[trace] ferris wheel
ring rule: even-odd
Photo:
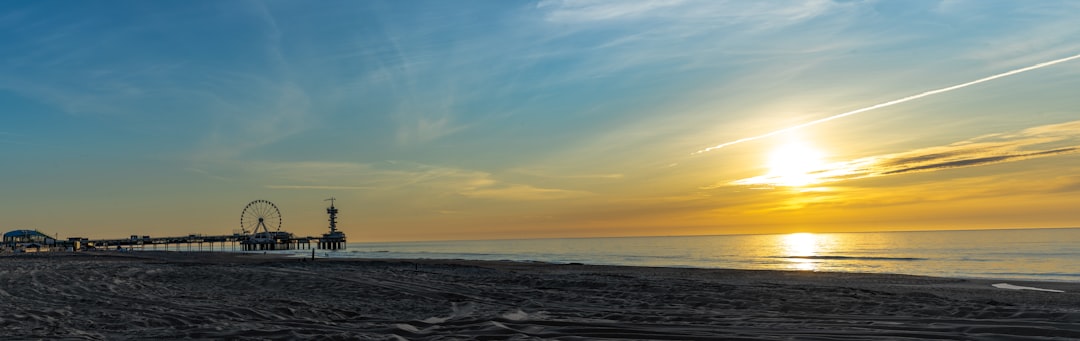
[[[282,215],[276,205],[269,201],[265,200],[255,200],[246,205],[241,214],[241,229],[244,234],[250,234],[254,236],[264,232],[264,236],[270,236],[271,228],[275,232],[280,231],[282,223]]]

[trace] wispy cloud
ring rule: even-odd
[[[927,91],[914,95],[909,96],[830,116],[763,134],[755,136],[739,139],[703,149],[696,152],[693,154],[700,154],[732,145],[766,138],[815,125],[865,112],[887,107],[922,98],[935,95],[994,80],[1066,62],[1080,58],[1080,54],[1076,54],[1071,56],[1043,62],[1030,66],[1008,71],[967,82],[943,88]]]
[[[792,46],[780,40],[792,39],[792,32],[779,33],[783,29],[836,12],[847,7],[828,0],[779,2],[668,0],[636,1],[551,0],[538,3],[537,10],[550,25],[539,28],[548,35],[542,59],[560,59],[572,53],[578,61],[577,67],[566,75],[573,79],[586,79],[606,76],[641,67],[656,67],[674,69],[715,67],[717,59],[741,49],[736,47],[752,41],[777,40],[777,46]],[[843,21],[817,23],[813,30],[830,30],[838,25],[846,25]],[[811,42],[794,40],[798,45],[822,46],[830,41]],[[731,30],[739,31],[737,35],[729,34]]]
[[[368,190],[373,189],[372,187],[354,186],[323,186],[301,185],[267,185],[266,188],[273,189],[296,190]]]
[[[251,168],[267,170],[269,178],[280,183],[293,183],[288,185],[273,184],[264,187],[274,189],[323,189],[366,190],[381,193],[409,194],[418,191],[436,197],[451,195],[477,199],[489,199],[518,201],[527,200],[549,200],[585,196],[588,192],[574,190],[542,187],[534,185],[500,180],[492,173],[449,167],[428,165],[411,162],[394,161],[372,164],[341,162],[320,162],[258,163]]]
[[[891,161],[880,165],[880,169],[877,173],[881,175],[888,175],[966,167],[976,166],[1021,160],[1039,157],[1071,153],[1077,152],[1080,147],[1072,147],[1030,152],[1008,151],[999,151],[1006,155],[984,156],[977,156],[989,154],[995,149],[1000,149],[1000,146],[987,146],[987,148],[979,150],[971,150],[970,153],[957,152],[933,155],[928,155]]]
[[[500,185],[496,184],[491,186],[482,186],[477,188],[465,190],[459,193],[465,196],[471,198],[522,201],[563,199],[586,196],[591,193],[581,191],[565,190],[561,189],[541,188],[525,185],[510,184],[508,185]]]
[[[712,19],[711,25],[731,25],[751,21],[766,26],[776,26],[789,24],[817,16],[836,4],[827,0],[776,2],[673,0],[616,1],[580,0],[543,0],[536,5],[538,9],[546,11],[546,19],[550,21],[563,22],[586,22],[649,18],[680,19]],[[708,22],[695,22],[699,24]]]
[[[101,117],[111,125],[150,135],[166,135],[183,142],[169,146],[200,160],[227,159],[307,130],[319,122],[304,82],[299,81],[284,56],[280,30],[271,12],[261,3],[237,3],[223,5],[242,14],[229,22],[249,22],[253,24],[213,38],[190,36],[179,32],[190,32],[183,17],[201,11],[221,10],[221,5],[189,6],[187,14],[164,11],[150,15],[137,11],[107,10],[103,13],[71,16],[65,12],[44,11],[25,18],[6,16],[0,25],[6,22],[21,28],[5,38],[4,48],[13,52],[0,69],[5,75],[0,81],[0,89],[11,91],[70,115]],[[213,52],[211,62],[193,46],[217,40],[249,42]],[[128,25],[113,25],[114,18],[122,18]],[[198,24],[214,25],[216,18]]]
[[[310,110],[311,100],[306,91],[294,83],[265,79],[252,79],[244,76],[239,79],[224,80],[241,88],[251,89],[255,98],[250,102],[241,99],[227,98],[219,95],[207,94],[209,110],[214,110],[213,125],[208,134],[201,140],[201,145],[195,153],[195,160],[216,160],[231,159],[242,153],[280,140],[307,130],[318,124],[318,118]]]
[[[196,153],[196,159],[232,159],[244,152],[268,145],[318,126],[320,116],[311,110],[313,99],[285,55],[285,47],[282,42],[282,32],[273,11],[265,3],[257,2],[240,9],[257,22],[258,29],[251,35],[261,49],[255,54],[262,69],[240,73],[222,73],[208,81],[221,83],[222,93],[206,93],[215,105],[208,109],[216,114],[209,134],[201,141],[202,145]]]
[[[378,34],[358,36],[358,40],[367,42],[336,58],[368,66],[361,77],[347,81],[349,86],[331,90],[346,101],[362,93],[382,93],[387,95],[375,102],[386,101],[386,108],[380,111],[388,115],[393,125],[393,138],[397,144],[406,146],[421,145],[456,134],[469,128],[473,117],[483,117],[489,113],[470,111],[469,104],[482,99],[490,101],[497,91],[477,91],[476,84],[483,80],[500,76],[499,59],[504,58],[505,52],[494,53],[490,46],[506,46],[509,42],[498,40],[504,36],[467,37],[454,40],[452,44],[435,38],[451,30],[443,25],[470,25],[476,23],[459,23],[455,15],[432,17],[421,25],[407,24],[411,20],[423,20],[419,18],[395,20],[393,15],[375,17],[372,23],[378,27]]]
[[[979,47],[989,46],[993,48],[976,48],[964,53],[963,58],[971,60],[984,61],[992,67],[1002,68],[1014,65],[1032,63],[1075,52],[1080,46],[1077,38],[1080,34],[1080,27],[1073,25],[1080,10],[1080,3],[1072,1],[1047,1],[1026,3],[1010,13],[1014,21],[1023,23],[976,41]],[[952,1],[954,6],[942,6],[952,15],[958,18],[982,17],[985,21],[989,8],[979,1]]]
[[[680,0],[621,1],[616,2],[608,1],[584,0],[545,0],[537,3],[537,9],[548,10],[547,19],[554,21],[579,21],[606,20],[641,16],[655,13],[657,10],[678,5],[684,2]]]
[[[417,100],[402,104],[408,108],[402,108],[395,114],[395,118],[398,122],[398,129],[396,135],[397,143],[405,145],[425,143],[453,134],[466,128],[466,124],[455,124],[453,110],[445,106],[420,109],[415,103],[423,101]]]
[[[524,168],[515,168],[510,170],[510,171],[521,174],[535,177],[561,179],[594,179],[601,180],[605,179],[612,180],[624,178],[625,175],[620,173],[602,173],[580,174],[562,174],[538,169]]]
[[[1075,153],[1080,152],[1080,120],[1062,123],[1046,125],[1029,128],[1018,132],[986,135],[946,145],[919,149],[906,152],[867,157],[844,162],[831,163],[817,169],[807,171],[806,175],[815,184],[823,184],[857,179],[981,166]],[[785,182],[777,175],[767,174],[709,187],[711,188],[734,185],[749,186],[773,186]]]

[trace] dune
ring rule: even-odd
[[[0,257],[0,298],[4,305],[0,318],[4,339],[378,339],[436,340],[441,339],[542,339],[766,340],[787,339],[825,340],[900,339],[1080,339],[1080,283],[1011,281],[1010,285],[1062,291],[1016,290],[993,287],[1003,281],[872,274],[630,267],[459,260],[305,260],[252,254],[148,251],[130,252],[27,254]]]

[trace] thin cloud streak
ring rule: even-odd
[[[755,136],[736,140],[700,150],[691,154],[696,155],[740,143],[753,141],[766,138],[830,121],[841,118],[906,102],[929,96],[947,92],[959,89],[973,85],[1038,69],[1080,58],[1080,54],[1041,63],[1026,67],[1005,72],[964,83],[956,85],[929,91],[895,100],[874,105],[835,115]]]
[[[381,195],[392,193],[414,199],[417,193],[434,193],[433,197],[446,196],[458,196],[473,199],[488,199],[520,201],[566,199],[588,196],[593,193],[578,190],[540,187],[529,184],[501,181],[493,174],[481,171],[406,162],[388,162],[376,164],[367,164],[343,162],[282,162],[278,163],[261,163],[255,168],[268,169],[271,176],[279,183],[295,183],[290,185],[264,185],[269,189],[294,190],[364,190]],[[353,185],[332,185],[350,183]]]
[[[654,12],[659,9],[679,5],[683,1],[677,0],[643,1],[623,2],[589,1],[547,0],[542,0],[535,6],[539,9],[551,9],[547,19],[553,21],[586,21],[607,20],[645,15]]]
[[[536,8],[545,12],[545,20],[560,23],[589,23],[651,19],[663,19],[675,25],[736,25],[753,22],[753,29],[766,29],[784,26],[821,15],[831,9],[838,7],[836,2],[824,0],[802,1],[791,1],[780,3],[766,3],[739,1],[694,1],[672,0],[627,1],[564,0],[545,0],[537,3]]]
[[[576,198],[591,195],[589,192],[559,189],[545,188],[540,188],[527,185],[521,185],[512,184],[500,186],[486,186],[478,188],[466,190],[458,193],[468,198],[522,201],[550,200]]]
[[[927,171],[966,167],[998,163],[1021,160],[1045,156],[1050,156],[1077,152],[1080,147],[1069,147],[1050,150],[1008,155],[981,157],[942,162],[909,167],[880,173],[882,175],[889,175],[923,171]]]
[[[301,185],[267,185],[266,188],[271,189],[298,190],[368,190],[373,189],[372,187],[354,186],[323,186]]]
[[[583,174],[558,174],[543,170],[523,168],[516,168],[509,171],[524,175],[544,178],[557,179],[573,179],[612,180],[622,179],[626,175],[619,173],[605,173]]]
[[[924,148],[907,152],[867,157],[845,162],[832,163],[807,173],[814,184],[820,184],[875,177],[925,172],[989,165],[1052,156],[1080,153],[1080,120],[1063,123],[1033,127],[1014,134],[996,134],[982,136],[944,146]],[[733,185],[738,186],[775,186],[784,182],[782,178],[775,175],[768,174],[739,180],[705,188],[710,189]]]

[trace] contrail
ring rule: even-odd
[[[928,91],[902,98],[842,113],[808,122],[774,131],[760,135],[740,139],[706,148],[693,153],[692,155],[708,152],[713,150],[740,143],[752,141],[765,138],[814,125],[849,116],[910,101],[921,98],[954,90],[989,81],[1037,69],[1080,58],[1080,54],[1045,62],[1026,67],[1005,72],[968,82],[943,88]]]

